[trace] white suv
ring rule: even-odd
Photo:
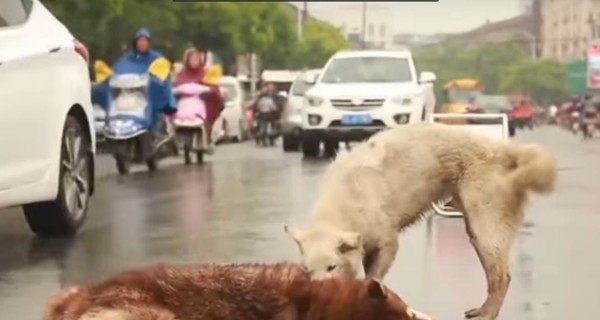
[[[89,201],[94,187],[94,162],[95,146],[94,121],[90,95],[91,91],[87,49],[37,0],[0,0],[0,103],[2,107],[0,122],[0,207],[23,206],[26,219],[33,232],[45,236],[72,234],[80,227],[85,219]]]
[[[428,84],[436,80],[432,72],[423,72],[418,81],[412,56],[409,50],[393,51],[342,51],[335,54],[327,63],[320,74],[305,78],[306,83],[315,85],[305,93],[304,106],[302,110],[302,149],[305,157],[317,157],[320,149],[320,142],[324,142],[326,155],[334,155],[340,142],[356,141],[364,139],[380,130],[400,125],[424,121],[426,117],[426,92],[432,88]]]

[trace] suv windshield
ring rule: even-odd
[[[387,57],[356,57],[352,58],[338,58],[333,60],[325,71],[323,76],[320,82],[327,83],[349,83],[372,82],[380,83],[401,82],[408,82],[412,81],[412,74],[410,66],[409,59],[405,58]]]

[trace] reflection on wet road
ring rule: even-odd
[[[120,269],[158,262],[183,263],[203,262],[270,261],[298,258],[297,249],[282,230],[285,223],[302,224],[310,208],[327,162],[306,162],[297,154],[284,154],[278,149],[260,149],[251,144],[223,146],[210,164],[203,167],[172,166],[153,176],[142,173],[123,178],[113,177],[102,181],[94,198],[87,227],[75,240],[39,240],[30,235],[17,209],[0,211],[0,311],[14,320],[40,319],[45,298],[64,286],[98,280]],[[600,238],[600,216],[596,209],[600,203],[595,193],[600,183],[600,172],[597,168],[600,157],[600,141],[585,143],[553,128],[543,128],[531,133],[526,131],[520,139],[542,142],[552,147],[560,158],[561,173],[558,190],[553,197],[538,199],[529,210],[528,219],[533,225],[522,229],[513,251],[513,280],[501,319],[535,320],[594,319],[600,309],[596,287],[600,285],[595,271],[600,268],[600,258],[595,250]],[[463,311],[481,304],[485,291],[484,277],[476,257],[467,240],[461,219],[433,217],[403,234],[399,256],[385,281],[418,309],[428,312],[437,319],[450,320],[462,319]]]

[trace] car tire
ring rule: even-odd
[[[300,147],[300,142],[297,136],[292,134],[284,134],[282,137],[282,143],[283,151],[286,152],[294,152],[299,151]]]
[[[84,131],[82,124],[74,116],[68,116],[64,126],[61,145],[58,190],[56,199],[50,201],[24,205],[23,209],[26,220],[31,230],[39,236],[46,237],[72,235],[76,233],[83,224],[86,218],[91,194],[91,184],[93,180],[93,157],[90,139]]]
[[[302,143],[302,152],[304,157],[307,158],[315,158],[319,156],[319,153],[320,141],[316,139],[312,138],[303,138]]]

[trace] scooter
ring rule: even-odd
[[[204,154],[212,154],[213,148],[208,139],[208,129],[206,123],[207,112],[205,103],[201,97],[203,93],[210,91],[208,86],[195,83],[188,83],[177,86],[173,91],[178,99],[177,106],[178,110],[173,119],[178,147],[183,150],[185,163],[190,165],[191,161],[191,154],[195,152],[198,163],[204,163]]]
[[[279,123],[279,111],[278,113],[274,98],[263,97],[262,99],[256,102],[256,106],[257,112],[255,117],[256,123],[256,133],[255,137],[257,145],[270,146],[274,146],[275,141],[279,134],[278,121]]]
[[[593,138],[595,135],[598,122],[598,117],[597,112],[593,111],[591,112],[584,112],[582,132],[583,136],[583,139],[586,140]]]
[[[267,118],[268,119],[263,119],[259,118],[257,122],[257,129],[256,140],[258,145],[267,146],[267,145],[271,146],[275,146],[275,141],[278,135],[277,124],[275,120]]]
[[[571,124],[570,128],[573,134],[577,134],[579,132],[580,128],[580,122],[579,117],[580,119],[580,113],[576,111],[571,113]]]
[[[148,89],[150,82],[150,74],[142,74],[126,73],[112,76],[109,81],[111,99],[106,117],[106,125],[104,130],[107,146],[114,156],[119,174],[124,175],[130,173],[130,163],[145,163],[150,171],[155,171],[158,166],[158,159],[170,155],[169,148],[165,148],[174,137],[174,131],[168,118],[163,117],[161,132],[153,132],[152,113],[148,99]]]
[[[97,140],[98,142],[102,142],[105,138],[104,133],[106,118],[106,114],[102,108],[98,105],[94,104],[96,105],[93,105],[94,116],[94,120],[96,132]]]

